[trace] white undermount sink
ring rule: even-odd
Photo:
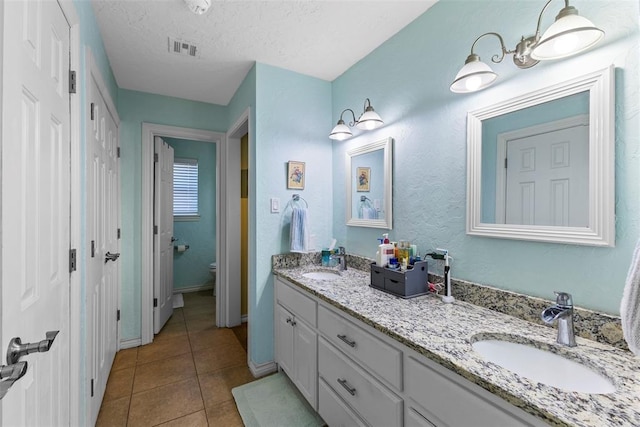
[[[610,380],[599,373],[580,363],[557,354],[527,345],[496,339],[481,339],[472,344],[473,349],[485,359],[530,380],[567,391],[572,391],[593,394],[606,394],[615,392],[616,388]]]
[[[323,281],[334,281],[340,278],[340,274],[338,272],[326,271],[312,271],[314,272],[303,273],[302,276],[309,279]]]

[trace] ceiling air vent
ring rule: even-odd
[[[181,40],[175,38],[169,37],[168,40],[168,48],[170,53],[176,54],[182,56],[187,56],[196,57],[198,53],[197,47],[193,44],[187,41]]]

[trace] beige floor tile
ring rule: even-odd
[[[159,334],[154,337],[154,342],[157,340],[163,340],[178,337],[187,334],[186,323],[185,325],[184,321],[180,323],[169,324],[167,323],[162,329]]]
[[[171,357],[140,365],[136,368],[133,386],[133,393],[136,393],[197,376],[191,352],[185,354]]]
[[[182,417],[204,409],[203,403],[197,378],[196,377],[183,381],[170,384],[132,395],[128,421],[128,426],[152,426]]]
[[[195,332],[189,334],[191,349],[195,351],[207,348],[223,346],[227,346],[232,344],[238,340],[232,330],[225,328],[214,328]]]
[[[121,369],[126,368],[134,367],[136,364],[138,352],[138,347],[134,348],[126,349],[118,351],[115,356],[114,362],[111,369],[112,371]]]
[[[110,372],[103,401],[107,402],[131,395],[134,377],[135,367],[126,368]]]
[[[192,333],[207,330],[216,329],[215,316],[213,315],[199,315],[199,316],[185,320],[188,333]]]
[[[159,426],[164,427],[207,427],[208,425],[206,413],[204,410],[197,412],[159,425]]]
[[[184,315],[183,310],[182,308],[178,308],[173,310],[173,312],[172,316],[168,319],[166,324],[169,325],[176,324],[180,324],[184,323]]]
[[[205,349],[193,352],[194,359],[196,364],[196,368],[198,375],[216,371],[230,367],[247,365],[247,357],[246,353],[240,344],[237,341],[228,345],[215,348]]]
[[[207,409],[228,400],[233,400],[232,389],[238,386],[251,382],[255,380],[247,366],[240,366],[229,368],[209,374],[199,376],[200,385],[205,407]]]
[[[96,424],[96,427],[126,427],[130,401],[130,395],[127,396],[119,399],[108,402],[103,402],[99,412]]]
[[[216,427],[244,427],[244,425],[241,418],[234,401],[230,400],[219,404],[207,409],[207,415],[209,426]]]
[[[202,306],[197,306],[192,308],[186,309],[185,308],[184,315],[185,320],[187,320],[201,316],[207,316],[207,318],[215,318],[216,309],[215,305],[210,306],[204,305],[200,305]]]
[[[160,360],[169,357],[187,353],[191,351],[189,344],[188,336],[186,334],[166,339],[157,340],[150,344],[140,347],[139,348],[137,363],[138,366],[142,364],[151,362],[156,360]]]

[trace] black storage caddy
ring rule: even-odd
[[[429,293],[428,282],[428,275],[427,260],[417,262],[410,268],[403,272],[396,270],[392,270],[377,266],[375,262],[371,264],[371,287],[378,289],[403,298],[409,298],[427,294]]]

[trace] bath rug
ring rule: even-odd
[[[182,293],[178,293],[180,294],[174,294],[173,297],[173,308],[179,308],[184,307],[184,301]]]
[[[320,427],[326,425],[321,417],[317,414],[284,373],[279,372],[261,379],[232,389],[232,393],[245,427]]]

